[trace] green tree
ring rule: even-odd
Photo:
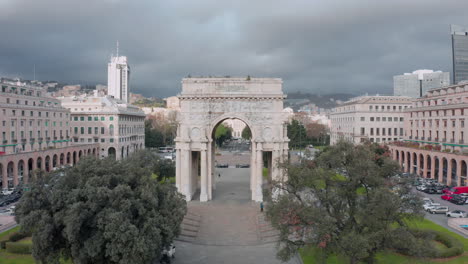
[[[251,131],[249,127],[247,125],[242,131],[241,135],[243,139],[250,140],[252,137]]]
[[[218,146],[222,146],[225,141],[232,138],[232,128],[228,126],[226,126],[222,123],[218,125],[215,131],[215,139],[216,143]]]
[[[298,120],[294,119],[287,126],[287,133],[288,137],[290,140],[289,144],[293,147],[304,147],[307,143],[307,133],[305,128]]]
[[[151,148],[155,148],[165,146],[164,139],[164,138],[161,132],[155,129],[153,129],[150,121],[146,120],[145,123],[145,147]]]
[[[159,184],[157,180],[151,178],[151,167],[154,163],[152,157],[140,156],[121,162],[110,159],[100,160],[89,158],[83,159],[73,168],[56,171],[50,174],[38,174],[29,191],[25,192],[16,209],[16,219],[23,231],[32,233],[34,258],[44,263],[59,263],[60,258],[70,259],[76,264],[107,263],[150,263],[159,258],[163,249],[171,244],[180,231],[180,225],[186,212],[186,202],[173,186],[168,184]]]
[[[411,189],[411,185],[399,182],[395,176],[398,170],[398,164],[392,160],[376,145],[355,145],[340,141],[337,145],[329,147],[318,155],[315,161],[298,165],[285,165],[284,169],[288,176],[288,181],[284,183],[274,183],[276,188],[282,190],[278,196],[270,202],[266,209],[267,215],[273,225],[280,230],[280,249],[277,256],[285,261],[300,248],[308,245],[320,248],[325,257],[332,253],[346,256],[350,263],[366,262],[373,263],[376,253],[388,247],[394,248],[419,239],[405,224],[404,220],[423,216],[421,199]],[[425,243],[412,243],[411,247],[417,247]],[[416,251],[425,252],[420,247]]]

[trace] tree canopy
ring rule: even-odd
[[[340,142],[318,154],[316,160],[298,165],[283,165],[289,180],[285,183],[275,183],[275,187],[283,190],[277,198],[270,201],[266,208],[267,216],[280,231],[280,250],[277,256],[286,260],[300,248],[306,246],[313,246],[321,249],[325,256],[332,253],[346,256],[352,264],[363,260],[372,263],[376,253],[388,247],[393,247],[419,240],[405,224],[405,219],[423,217],[421,199],[411,191],[411,186],[395,176],[398,171],[398,164],[389,158],[385,148],[371,144],[355,146],[345,142]],[[412,243],[410,247],[417,247],[423,243]]]
[[[143,152],[122,162],[109,159],[101,160],[86,158],[80,161],[75,167],[56,171],[49,174],[39,173],[32,185],[30,191],[25,192],[16,209],[16,219],[23,231],[32,233],[34,258],[44,263],[59,263],[60,258],[71,259],[75,264],[108,263],[149,263],[160,258],[161,251],[170,245],[180,231],[180,225],[186,212],[186,202],[173,185],[161,184],[151,176],[155,162],[154,157]]]
[[[242,131],[241,135],[243,139],[250,140],[252,137],[251,131],[249,127],[247,126],[245,126],[245,127]]]
[[[232,138],[232,128],[223,124],[224,123],[220,123],[216,128],[215,133],[215,139],[216,143],[218,146],[222,146],[225,141]]]

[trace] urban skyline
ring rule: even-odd
[[[89,2],[83,5],[90,7],[83,11],[81,4],[70,4],[49,0],[42,4],[5,0],[0,3],[2,27],[0,34],[9,38],[0,49],[0,76],[32,79],[35,64],[37,80],[53,79],[69,83],[77,82],[99,84],[106,84],[105,64],[114,51],[116,41],[120,41],[121,54],[131,59],[132,67],[132,92],[164,97],[176,94],[180,88],[180,79],[187,76],[227,76],[282,77],[285,81],[285,92],[298,91],[317,92],[322,89],[332,92],[342,91],[344,82],[349,94],[392,94],[392,76],[417,69],[426,68],[452,72],[450,24],[468,25],[464,12],[468,4],[462,1],[443,3],[436,1],[424,1],[424,5],[420,5],[420,1],[396,1],[378,6],[368,1],[345,3],[334,1],[323,3],[298,1],[285,3],[269,3],[269,11],[260,12],[264,3],[237,2],[233,4],[221,4],[210,1],[184,4],[143,1],[137,4],[118,1]],[[115,14],[119,14],[121,22],[116,27]],[[24,41],[24,36],[34,41]]]

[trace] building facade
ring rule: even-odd
[[[22,85],[15,85],[4,83],[0,83],[1,88],[0,93],[0,132],[1,136],[0,149],[0,176],[2,189],[11,188],[21,183],[27,183],[31,171],[38,168],[48,171],[54,168],[67,164],[75,164],[82,155],[97,155],[99,150],[97,144],[90,144],[72,145],[69,127],[70,123],[70,112],[61,106],[60,101],[46,96],[44,88]]]
[[[431,89],[450,85],[450,74],[447,72],[436,71],[430,70],[418,70],[411,73],[404,73],[403,75],[393,76],[394,84],[394,96],[406,96],[414,98],[418,98],[423,96],[427,91]]]
[[[130,72],[130,66],[128,65],[127,56],[115,56],[117,57],[112,56],[111,60],[108,64],[108,95],[109,95],[115,98],[123,101],[127,103],[130,101],[130,90],[129,86]]]
[[[400,163],[404,171],[414,173],[427,178],[433,178],[448,185],[467,186],[468,140],[468,130],[466,126],[468,119],[468,84],[461,84],[447,87],[433,89],[427,92],[425,96],[416,100],[411,108],[406,112],[407,118],[405,122],[405,137],[403,142],[393,143],[390,146],[394,159]]]
[[[331,126],[330,138],[331,144],[335,144],[341,139],[347,140],[354,143],[361,143],[367,141],[381,143],[395,141],[403,137],[404,133],[404,122],[405,118],[404,111],[411,106],[412,100],[410,97],[396,96],[363,96],[354,98],[334,108],[330,114]]]
[[[462,81],[468,81],[468,28],[464,28],[460,26],[455,25],[451,25],[452,54],[453,72],[453,80],[455,85]]]
[[[145,114],[138,108],[124,102],[108,96],[104,97],[83,96],[81,97],[74,97],[62,98],[62,105],[71,111],[71,136],[74,143],[99,143],[100,149],[100,158],[114,156],[118,159],[122,159],[126,157],[137,150],[144,148],[144,124]]]

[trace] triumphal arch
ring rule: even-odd
[[[183,78],[182,83],[182,91],[178,96],[180,103],[180,111],[178,115],[178,125],[176,141],[176,185],[179,191],[186,196],[187,201],[191,201],[198,188],[200,192],[200,201],[212,200],[215,187],[214,173],[215,157],[214,131],[218,124],[227,119],[238,119],[242,121],[250,128],[252,136],[251,143],[250,188],[252,201],[263,201],[262,187],[264,183],[262,175],[264,166],[269,168],[269,178],[275,180],[285,180],[277,164],[287,158],[288,152],[288,142],[286,126],[287,117],[283,110],[283,100],[285,96],[282,91],[282,80],[277,78],[243,78]]]

